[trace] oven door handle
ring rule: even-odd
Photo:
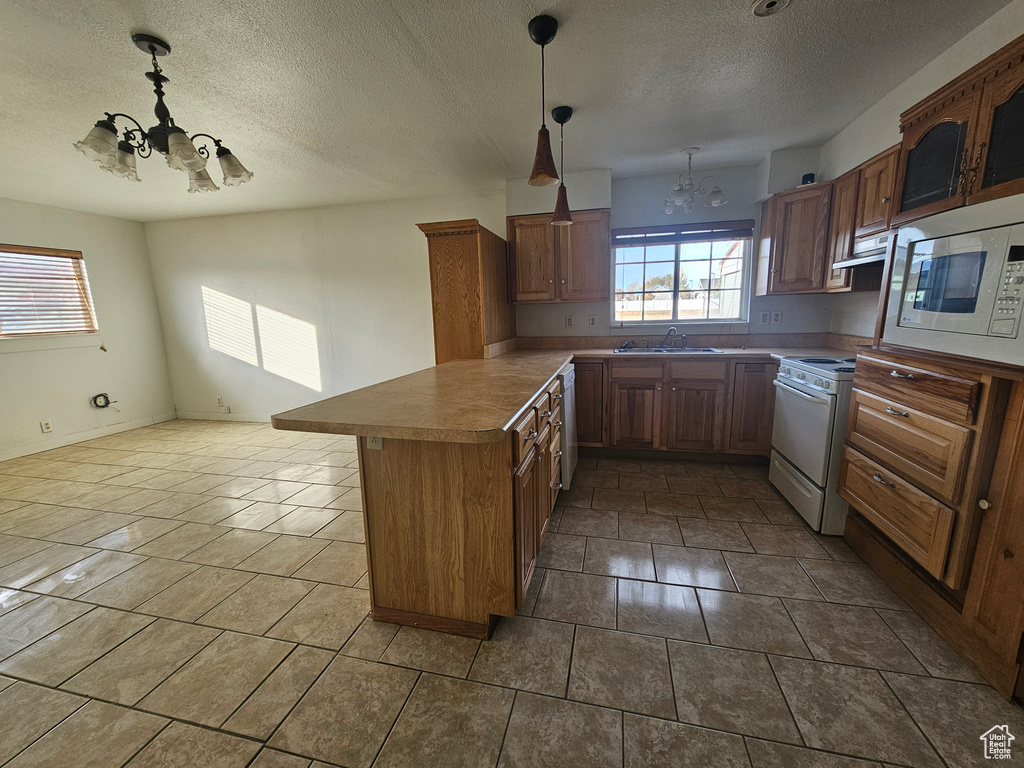
[[[793,394],[809,402],[820,404],[827,404],[828,400],[811,396],[784,384],[775,379],[773,382],[773,386],[777,388],[782,389],[789,393]]]

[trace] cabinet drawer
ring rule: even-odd
[[[904,364],[860,355],[857,359],[854,386],[858,389],[912,408],[921,410],[949,421],[965,424],[974,424],[982,386],[978,380],[959,377],[951,373],[941,373]]]
[[[839,493],[866,518],[936,578],[942,578],[950,542],[955,512],[894,474],[847,446],[843,453],[839,478]]]
[[[717,360],[715,361],[678,361],[669,363],[670,378],[677,380],[695,379],[710,380],[726,380],[729,362],[725,360]]]
[[[855,389],[848,424],[847,441],[854,448],[879,462],[921,488],[952,505],[960,503],[973,435],[972,430]]]
[[[627,362],[613,361],[609,367],[611,379],[649,380],[662,380],[664,372],[662,362],[637,362],[633,361]]]
[[[561,400],[562,390],[562,384],[560,380],[556,378],[548,388],[548,393],[551,397],[553,406],[556,403]]]
[[[542,431],[549,422],[552,415],[552,407],[549,393],[546,392],[534,402],[534,408],[537,414],[537,430]]]
[[[533,446],[539,434],[537,426],[537,417],[535,409],[530,408],[513,430],[513,441],[514,459],[518,465],[527,455]]]

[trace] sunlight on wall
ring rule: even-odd
[[[212,350],[218,351],[255,366],[259,365],[251,304],[247,302],[209,288],[202,285],[202,293],[209,345]]]
[[[312,324],[257,304],[256,311],[264,369],[319,392],[322,388],[316,327]]]

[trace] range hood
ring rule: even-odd
[[[849,258],[834,262],[831,268],[836,269],[850,268],[875,263],[884,262],[892,239],[891,233],[887,232],[880,235],[861,238],[855,241],[852,254]]]

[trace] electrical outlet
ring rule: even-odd
[[[760,311],[760,324],[765,326],[770,324],[771,320],[771,311]]]
[[[771,312],[771,325],[779,325],[782,320],[783,314],[781,310],[775,310]]]
[[[53,430],[52,422],[48,419],[45,419],[39,422],[42,433],[51,433]]]
[[[565,315],[565,328],[570,329],[574,328],[574,315]]]
[[[383,451],[383,438],[379,437],[374,437],[370,436],[372,437],[367,437],[367,449],[372,450]]]
[[[589,327],[592,329],[596,329],[598,326],[598,319],[596,315],[589,315]]]
[[[224,399],[222,396],[218,396],[216,401],[218,407],[224,407],[225,403],[224,404]]]

